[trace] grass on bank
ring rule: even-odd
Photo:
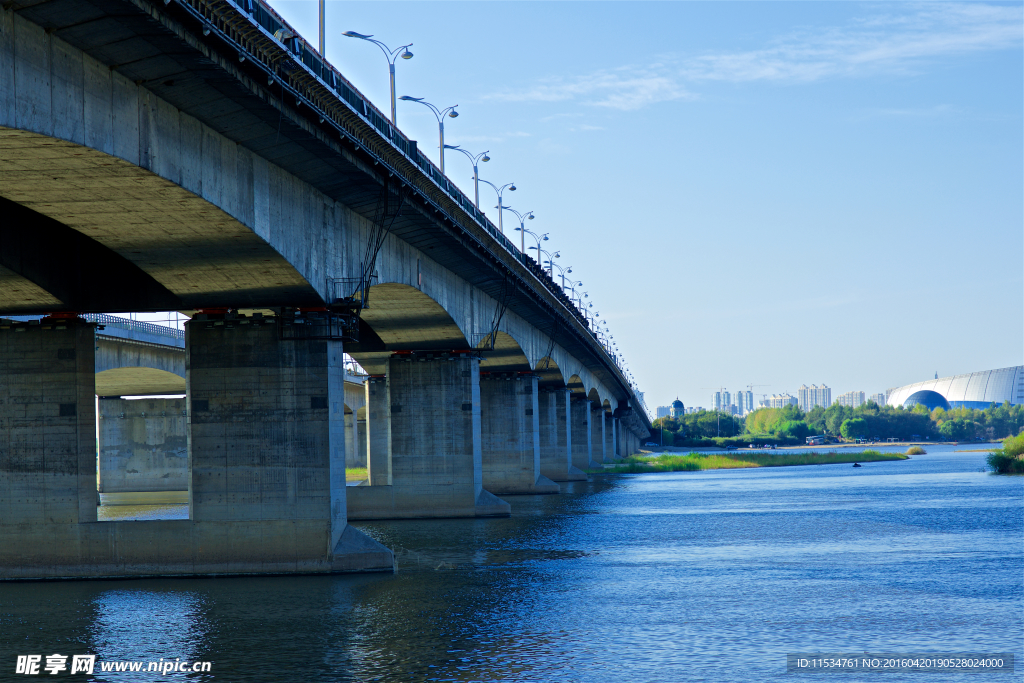
[[[988,465],[998,474],[1024,474],[1024,432],[1016,436],[1006,439],[1003,443],[1003,447],[993,451],[987,456]]]
[[[346,482],[364,481],[368,478],[367,468],[346,468],[345,472],[346,474]]]
[[[655,472],[692,471],[723,469],[808,465],[901,460],[908,459],[907,455],[896,453],[883,453],[872,449],[855,453],[829,452],[820,453],[815,451],[795,453],[750,452],[738,453],[734,455],[696,453],[687,455],[633,456],[626,458],[623,463],[597,470],[591,470],[592,473],[632,473]]]

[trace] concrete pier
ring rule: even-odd
[[[68,578],[165,575],[273,573],[393,570],[392,552],[346,524],[345,511],[342,353],[339,342],[279,340],[273,319],[260,321],[192,321],[187,326],[189,358],[189,462],[192,470],[190,520],[97,522],[93,325],[72,320],[38,325],[0,325],[0,491],[0,578]]]
[[[592,435],[591,439],[592,443],[591,457],[593,462],[599,463],[603,463],[607,461],[605,430],[605,412],[602,406],[592,403],[590,408],[591,412],[590,420],[591,420]]]
[[[572,432],[571,438],[572,456],[572,465],[583,473],[594,465],[592,457],[592,433],[590,403],[586,397],[581,395],[577,397],[573,395],[570,405],[570,424]]]
[[[480,382],[483,486],[496,495],[513,494],[558,493],[559,486],[541,473],[540,418],[538,404],[538,378],[534,373],[500,372],[496,373],[482,373]]]
[[[350,487],[348,493],[348,515],[350,519],[510,516],[510,506],[486,490],[483,485],[479,358],[472,352],[408,352],[392,356],[387,362],[386,385],[387,394],[384,411],[380,411],[380,382],[371,381],[368,401],[371,469],[378,463],[376,425],[386,421],[389,426],[391,485],[374,484],[377,475],[371,474],[371,486]],[[377,412],[386,412],[382,419]]]
[[[542,388],[538,395],[539,415],[540,457],[541,473],[553,481],[575,481],[586,480],[586,473],[573,466],[572,447],[572,427],[570,419],[570,411],[571,391],[566,388]]]
[[[371,375],[365,384],[366,400],[366,422],[365,437],[367,452],[368,482],[370,486],[390,486],[392,481],[390,423],[389,414],[386,375]]]
[[[189,487],[186,404],[185,399],[148,399],[134,400],[101,398],[98,402],[99,412],[99,457],[98,490],[102,493],[173,491],[187,491]]]

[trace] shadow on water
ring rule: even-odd
[[[978,472],[985,454],[955,453],[852,468],[846,465],[610,476],[564,485],[561,496],[511,496],[512,518],[362,522],[357,526],[396,550],[399,571],[392,575],[214,578],[0,584],[0,681],[23,679],[12,674],[17,654],[96,654],[99,661],[212,661],[210,673],[179,675],[190,681],[581,681],[753,681],[783,679],[786,652],[814,650],[896,651],[927,650],[1016,651],[1021,658],[1023,480]],[[158,673],[101,673],[98,666],[93,681],[169,680]],[[886,681],[918,680],[914,675],[887,674]]]

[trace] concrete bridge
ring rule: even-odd
[[[38,322],[0,322],[0,574],[3,578],[390,570],[390,552],[348,525],[348,519],[509,515],[501,495],[555,492],[590,466],[634,451],[650,425],[635,392],[563,291],[530,258],[520,253],[422,153],[266,5],[254,0],[14,0],[0,8],[0,270],[0,315],[48,314]],[[183,336],[189,520],[96,522],[95,395],[121,395],[102,383],[118,375],[85,312],[182,310],[192,316]],[[351,422],[364,410],[365,436],[346,438],[345,352],[371,374]],[[369,485],[345,489],[345,456],[365,440]],[[181,376],[138,349],[140,367]]]

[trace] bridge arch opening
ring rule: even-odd
[[[10,219],[0,224],[0,240],[4,245],[0,259],[0,312],[39,311],[80,311],[87,312],[176,310],[221,307],[322,306],[322,298],[289,261],[250,228],[213,203],[166,178],[120,158],[86,146],[27,131],[0,127],[0,207]]]
[[[567,386],[575,397],[586,397],[588,393],[579,375],[575,375],[570,376],[565,386]]]
[[[555,361],[549,355],[537,362],[535,370],[539,377],[539,384],[541,388],[551,388],[549,389],[563,388],[567,386],[563,373]]]
[[[397,351],[470,349],[467,336],[449,313],[435,300],[415,287],[399,283],[383,283],[372,286],[367,300],[368,304],[360,313],[360,338],[358,342],[345,344],[346,351],[372,376],[386,373],[387,358]]]
[[[477,344],[476,348],[483,350],[483,358],[480,364],[480,372],[529,372],[531,368],[525,353],[517,341],[506,332],[499,331],[494,334],[494,347],[491,349],[491,335],[487,335]]]
[[[120,367],[101,371],[96,374],[95,392],[97,396],[179,395],[184,395],[186,391],[186,382],[184,378],[172,372],[151,367]]]

